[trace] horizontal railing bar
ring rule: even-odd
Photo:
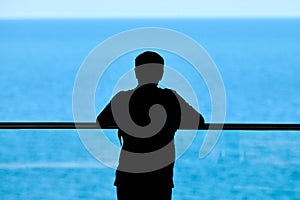
[[[268,123],[270,124],[262,123],[224,123],[226,124],[218,123],[207,123],[197,129],[200,130],[241,130],[262,131],[266,131],[270,130],[275,131],[300,131],[300,124],[281,124],[275,123],[277,124]],[[100,128],[97,123],[91,122],[75,122],[77,123],[71,122],[0,122],[0,129],[98,129]],[[117,127],[111,126],[101,127],[101,129],[117,129]],[[188,127],[183,130],[189,130],[193,129]]]

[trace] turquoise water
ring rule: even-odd
[[[112,35],[128,29],[151,26],[170,28],[181,32],[193,38],[205,48],[217,65],[224,81],[227,99],[227,107],[226,122],[300,123],[300,91],[299,87],[300,61],[300,19],[246,20],[216,20],[40,20],[0,21],[0,121],[73,121],[72,108],[72,94],[74,81],[81,64],[85,58],[94,47]],[[192,145],[176,162],[174,199],[300,199],[300,133],[279,131],[258,132],[244,131],[223,131],[221,138],[209,156],[204,159],[198,159],[199,150],[206,132],[199,131]],[[106,167],[97,161],[86,151],[75,130],[0,130],[0,199],[115,199],[115,190],[113,186],[114,170]],[[200,101],[199,109],[209,123],[211,113],[209,94],[204,84],[193,76],[193,72],[184,70],[184,61],[164,51],[169,66],[177,67],[192,84]],[[105,91],[97,92],[95,109],[98,113],[110,98],[113,82],[109,82]],[[135,54],[133,53],[115,63],[129,68],[133,65],[131,60]],[[113,81],[124,71],[108,71],[106,75]],[[117,136],[111,130],[107,136],[117,144]]]

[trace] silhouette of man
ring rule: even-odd
[[[122,147],[119,159],[119,164],[116,173],[116,178],[114,184],[117,188],[117,194],[118,200],[141,200],[145,199],[168,200],[172,199],[173,179],[173,171],[175,159],[175,153],[174,136],[177,129],[191,128],[195,129],[204,124],[204,120],[202,116],[181,97],[174,91],[170,89],[163,89],[158,87],[158,83],[162,78],[164,71],[164,59],[157,53],[150,51],[146,51],[137,56],[135,60],[135,74],[138,81],[137,87],[131,90],[126,91],[122,91],[115,95],[110,102],[98,116],[97,120],[101,127],[110,126],[118,126],[118,136]]]

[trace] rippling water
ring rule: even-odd
[[[72,110],[72,92],[77,73],[84,59],[94,47],[112,35],[133,28],[152,26],[170,28],[190,36],[205,48],[217,65],[223,79],[227,97],[227,122],[235,122],[300,123],[300,100],[299,78],[300,68],[300,19],[281,19],[256,20],[40,20],[0,21],[0,121],[73,121]],[[300,132],[268,131],[264,132],[238,131],[223,131],[221,138],[210,155],[203,159],[199,159],[199,150],[205,135],[205,131],[199,131],[191,146],[176,162],[174,199],[298,199],[300,195]],[[114,170],[106,167],[94,159],[86,150],[74,130],[0,130],[0,199],[115,199]],[[211,113],[209,93],[204,83],[193,76],[193,71],[186,70],[186,62],[167,52],[162,52],[168,65],[177,69],[193,86],[199,100],[199,109],[209,123]],[[97,91],[95,109],[98,113],[111,97],[113,86],[122,74],[133,66],[133,59],[137,52],[133,52],[115,61],[105,75],[106,90]],[[118,146],[117,136],[114,131],[107,131],[107,136]],[[177,137],[177,144],[180,148],[182,137]],[[177,135],[181,134],[191,134],[181,130]]]

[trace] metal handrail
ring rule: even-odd
[[[207,123],[197,129],[200,130],[235,130],[258,131],[300,131],[300,124],[287,124],[281,123],[283,124],[273,123],[223,123],[225,124],[219,123]],[[77,123],[71,122],[0,122],[0,129],[100,129],[99,125],[94,122],[75,122]],[[111,126],[101,127],[101,129],[116,129],[119,127]],[[191,130],[195,128],[188,128],[188,127],[183,130]]]

